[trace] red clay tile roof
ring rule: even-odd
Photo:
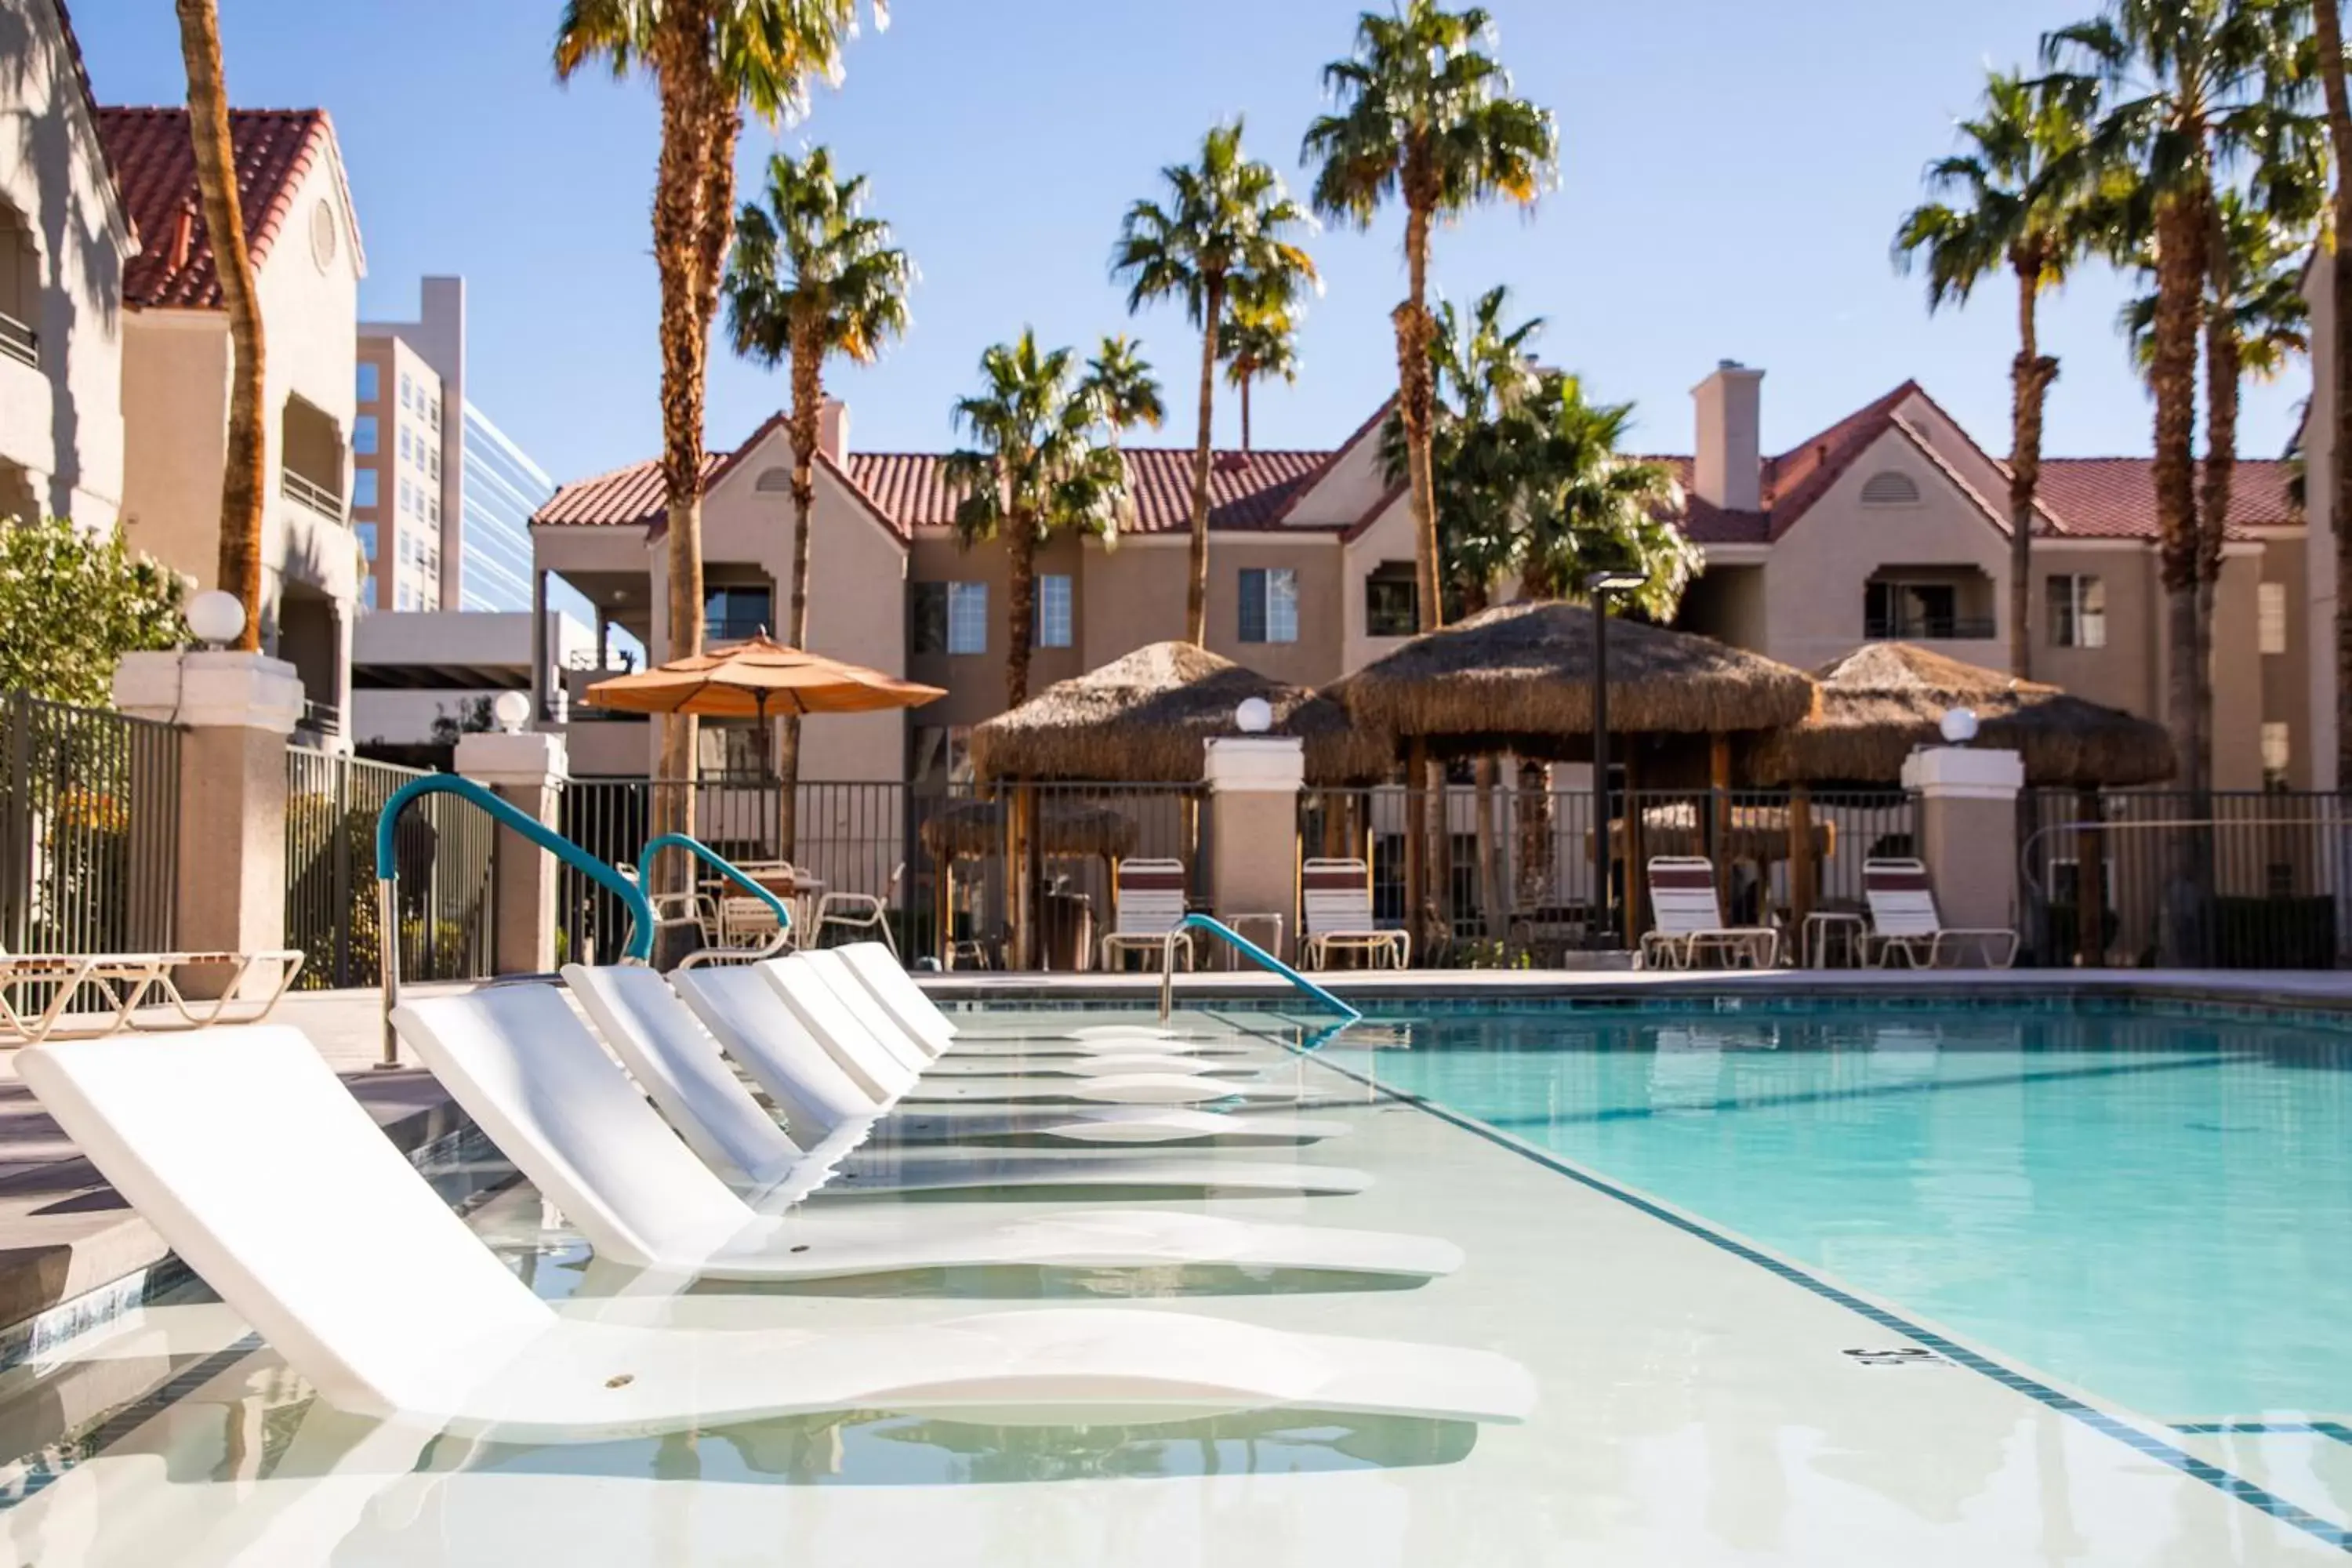
[[[2154,538],[2156,531],[2152,461],[2143,458],[2044,458],[2038,489],[2042,504],[2059,519],[2067,536]],[[2303,521],[2287,494],[2293,468],[2284,459],[2241,459],[2236,463],[2226,524],[2231,529],[2294,524]]]
[[[912,529],[950,526],[956,497],[940,480],[943,458],[936,454],[852,452],[841,472],[862,500],[902,538]],[[1278,510],[1296,488],[1318,469],[1326,455],[1311,452],[1220,453],[1211,472],[1211,527],[1219,531],[1276,528]],[[551,525],[656,524],[663,502],[658,465],[651,460],[562,486],[532,517],[533,523]],[[1132,534],[1174,533],[1189,528],[1192,451],[1179,448],[1126,448],[1138,511],[1124,531]],[[708,455],[704,469],[706,487],[734,465],[738,453]],[[770,427],[765,424],[737,452],[748,451]]]
[[[134,308],[218,308],[222,301],[211,241],[198,202],[194,155],[185,109],[102,107],[97,111],[100,136],[118,175],[126,213],[142,238],[142,252],[125,268],[124,301]],[[314,163],[328,156],[333,131],[324,110],[232,110],[231,128],[248,251],[256,266],[265,259],[287,218],[295,190]],[[173,230],[183,210],[194,211],[194,236],[183,265],[173,266]]]

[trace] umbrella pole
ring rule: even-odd
[[[1410,743],[1407,773],[1405,842],[1405,929],[1415,933],[1417,942],[1425,949],[1430,936],[1424,924],[1423,910],[1427,862],[1428,774],[1426,741],[1417,736]]]
[[[1718,907],[1731,919],[1729,897],[1731,824],[1729,794],[1731,764],[1730,738],[1720,731],[1710,736],[1710,789],[1706,851],[1713,866]]]
[[[1801,936],[1817,898],[1817,866],[1811,818],[1811,804],[1809,784],[1798,783],[1790,789],[1788,814],[1790,885],[1792,927]]]

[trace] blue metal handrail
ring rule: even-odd
[[[1313,982],[1226,924],[1203,913],[1190,913],[1166,933],[1163,943],[1160,1017],[1164,1022],[1172,1012],[1173,946],[1187,930],[1203,930],[1217,935],[1262,967],[1289,981],[1293,985],[1339,1014],[1344,1023],[1359,1022],[1364,1016],[1346,1002]]]
[[[645,892],[612,867],[479,784],[453,774],[437,773],[417,778],[394,792],[383,807],[376,825],[375,849],[383,998],[383,1068],[398,1066],[397,1039],[390,1016],[398,1001],[399,959],[395,833],[399,818],[413,802],[433,794],[455,794],[620,897],[632,924],[624,951],[624,959],[643,962],[651,957],[655,916]]]
[[[776,939],[758,950],[709,950],[717,956],[763,958],[781,949],[791,936],[793,924],[789,909],[775,893],[702,842],[684,834],[666,833],[647,842],[638,858],[636,872],[639,887],[650,897],[649,873],[656,856],[664,849],[683,849],[717,870],[734,884],[766,904],[777,919]],[[698,953],[687,961],[689,964],[705,954]]]

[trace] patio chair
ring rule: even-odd
[[[1864,879],[1871,927],[1862,939],[1864,962],[1886,967],[1898,953],[1911,968],[1943,967],[1948,958],[1956,967],[1972,945],[1989,967],[2011,968],[2021,945],[2020,933],[2011,928],[1958,928],[1944,926],[1936,904],[1931,879],[1924,863],[1915,858],[1871,858],[1864,862]]]
[[[1327,968],[1335,951],[1360,952],[1375,966],[1384,962],[1399,970],[1410,966],[1411,937],[1404,930],[1381,928],[1374,917],[1370,868],[1361,858],[1309,858],[1302,867],[1303,955],[1309,969]]]
[[[17,1058],[22,1079],[102,1175],[329,1405],[356,1415],[516,1443],[578,1442],[654,1436],[800,1414],[868,1409],[1082,1422],[1139,1406],[1213,1413],[1273,1405],[1481,1420],[1523,1419],[1536,1397],[1526,1370],[1496,1353],[1289,1332],[1191,1314],[1103,1308],[973,1314],[929,1323],[815,1332],[798,1311],[767,1328],[655,1327],[559,1314],[507,1268],[379,1131],[307,1039],[290,1027],[242,1026],[186,1042],[136,1038],[47,1043]],[[1022,1263],[1118,1256],[1142,1266],[1186,1262],[1203,1215],[1044,1217],[960,1232],[754,1216],[666,1131],[667,1159],[623,1179],[622,1238],[650,1214],[663,1240],[657,1259],[696,1269],[748,1258],[851,1261],[853,1255]],[[557,1203],[604,1231],[606,1217],[582,1184],[568,1182]],[[606,1062],[601,1076],[635,1099]]]
[[[1171,953],[1171,933],[1178,931],[1187,913],[1187,875],[1182,861],[1171,858],[1129,858],[1118,863],[1114,877],[1115,927],[1099,940],[1102,966],[1107,970],[1121,969],[1125,953],[1137,951],[1152,956]],[[1188,971],[1193,967],[1193,952],[1189,935],[1176,935],[1172,944],[1172,955]]]
[[[602,1136],[610,1141],[676,1132],[733,1191],[763,1214],[807,1201],[823,1205],[875,1193],[987,1192],[999,1198],[1068,1199],[1092,1190],[1174,1195],[1266,1187],[1287,1192],[1307,1185],[1293,1165],[1219,1162],[1214,1157],[1081,1151],[1075,1154],[937,1146],[909,1152],[870,1139],[865,1127],[844,1127],[805,1150],[759,1106],[673,994],[672,1026],[683,1020],[689,1029],[668,1053],[647,1051],[645,1030],[624,1028],[605,1037],[659,1112],[605,1122]],[[590,1070],[608,1067],[604,1046],[566,1003],[564,989],[541,983],[417,1002],[404,1026],[445,1084],[468,1107],[516,1091],[541,1095],[549,1116],[591,1115],[603,1090],[584,1088]],[[644,1014],[649,992],[623,983],[581,997],[614,1021]],[[497,1101],[479,1111],[485,1126],[514,1123],[519,1110]],[[504,1075],[509,1058],[528,1063],[529,1089]],[[529,1170],[531,1150],[514,1152]],[[586,1064],[576,1078],[565,1064]]]
[[[827,890],[817,902],[810,946],[822,946],[828,928],[876,936],[895,958],[898,952],[887,911],[896,900],[907,869],[904,860],[895,867],[882,895]]]
[[[266,1019],[298,977],[307,955],[299,949],[259,950],[251,952],[180,952],[144,953],[13,953],[0,946],[0,1043],[37,1045],[47,1038],[89,1037],[132,1030],[206,1028],[227,1020],[230,1007],[248,1004],[253,1010],[234,1021],[254,1024]],[[190,1002],[174,983],[172,971],[184,967],[229,970],[229,976],[218,997],[205,1007]],[[110,1005],[92,1024],[80,1024],[58,1034],[73,999],[90,984],[100,987]],[[277,984],[261,998],[239,996],[244,982],[257,966],[275,963],[278,969]],[[142,1005],[170,1005],[177,1022],[142,1022],[133,1016]],[[22,1002],[25,990],[44,985],[55,987],[46,1003],[30,1006]]]
[[[1777,965],[1780,932],[1769,926],[1733,926],[1725,922],[1717,895],[1714,863],[1703,857],[1654,857],[1647,862],[1647,877],[1655,926],[1642,937],[1640,951],[1645,967],[1662,959],[1677,968],[1691,969],[1703,952],[1716,952],[1728,966],[1745,960],[1752,967],[1766,968]]]

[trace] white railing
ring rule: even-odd
[[[39,360],[37,337],[31,326],[4,312],[0,312],[0,355],[15,359],[26,365],[37,367]]]
[[[346,517],[341,497],[333,490],[288,468],[282,473],[281,490],[286,497],[331,521],[342,522]]]

